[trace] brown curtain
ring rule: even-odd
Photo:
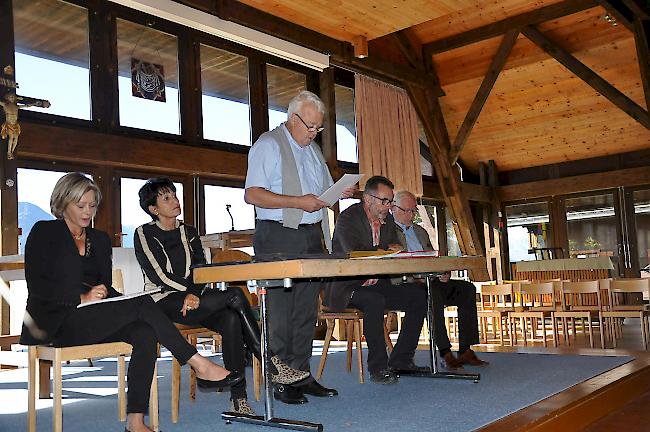
[[[355,78],[355,111],[360,173],[367,175],[360,185],[362,189],[367,179],[375,174],[387,177],[395,184],[396,190],[407,189],[419,198],[423,193],[417,115],[406,92],[400,88],[357,74]]]

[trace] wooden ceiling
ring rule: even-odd
[[[465,167],[476,172],[478,163],[493,159],[500,172],[650,148],[650,131],[592,88],[524,36],[520,34],[459,156]],[[357,35],[364,35],[389,56],[395,58],[399,51],[389,40],[391,33],[405,29],[416,44],[424,45],[527,14],[532,15],[546,9],[582,11],[546,21],[537,21],[537,29],[588,67],[641,107],[647,110],[633,33],[623,25],[613,26],[603,18],[608,12],[595,2],[552,0],[500,0],[426,1],[422,0],[384,1],[355,0],[350,1],[240,0],[245,4],[341,41],[352,42]],[[503,37],[497,36],[434,54],[432,60],[445,96],[440,99],[451,141],[453,141]]]

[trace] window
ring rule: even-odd
[[[639,267],[641,270],[641,277],[650,277],[650,190],[642,190],[633,192],[635,220],[637,237],[637,252],[639,256]]]
[[[49,108],[30,107],[25,109],[69,117],[89,120],[91,111],[90,106],[90,89],[88,31],[88,13],[86,9],[57,0],[13,0],[15,47],[16,80],[19,85],[18,95],[47,100],[52,104]]]
[[[596,256],[610,256],[615,266],[618,261],[617,254],[617,221],[614,208],[614,194],[595,195],[573,198],[567,198],[565,202],[568,234],[569,252],[571,257]]]
[[[56,182],[67,173],[65,172],[18,168],[17,173],[18,213],[18,225],[22,232],[18,239],[19,241],[19,253],[23,255],[26,240],[34,224],[39,221],[44,220],[52,220],[56,218],[50,213],[50,198]]]
[[[152,221],[151,217],[143,211],[139,204],[138,191],[145,183],[146,179],[125,178],[121,178],[120,186],[121,216],[122,247],[130,248],[134,248],[134,235],[135,229],[141,225]],[[183,220],[183,184],[174,182],[176,189],[176,194],[181,203],[181,213],[178,219]]]
[[[535,203],[531,203],[512,205],[506,206],[506,216],[508,243],[510,262],[529,261],[535,260],[536,256],[533,249],[538,248],[545,248],[549,247],[552,236],[547,202],[539,202]]]
[[[200,49],[201,63],[203,126],[203,136],[207,139],[236,144],[251,146],[251,135],[249,105],[248,61],[246,57],[202,44]]]
[[[271,130],[287,120],[288,105],[292,98],[296,96],[300,91],[306,89],[306,75],[269,64],[267,67],[267,82],[269,113],[269,130]]]
[[[119,111],[119,117],[120,125],[161,132],[180,134],[179,98],[178,83],[178,58],[177,37],[145,26],[118,19],[117,24]],[[164,82],[164,100],[151,100],[133,96],[131,78],[132,59],[136,59],[156,66],[156,70],[161,71]],[[155,74],[153,69],[149,69],[146,78],[146,88],[152,86],[160,77]]]
[[[205,215],[205,229],[208,234],[212,233],[227,232],[234,228],[234,230],[246,230],[255,228],[255,219],[254,206],[246,204],[244,200],[244,189],[242,188],[208,185],[204,185]],[[228,210],[232,216],[231,220]]]
[[[354,99],[354,90],[340,85],[335,85],[336,124],[337,156],[338,160],[347,162],[358,163],[358,155],[356,137]]]

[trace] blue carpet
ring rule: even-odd
[[[466,368],[481,373],[481,381],[476,384],[470,381],[402,377],[396,386],[381,386],[368,382],[362,385],[358,384],[356,371],[349,375],[344,371],[345,353],[330,353],[324,375],[321,381],[324,385],[338,389],[340,396],[329,399],[310,397],[308,405],[294,406],[275,403],[275,416],[292,419],[322,423],[326,431],[353,431],[386,430],[415,431],[425,430],[448,431],[471,431],[592,377],[630,361],[632,357],[624,357],[499,353],[480,353],[481,357],[491,362],[486,368]],[[94,371],[84,367],[83,361],[64,368],[64,394],[68,399],[64,405],[64,428],[66,432],[89,431],[117,431],[123,428],[117,420],[117,401],[113,391],[115,362],[110,360],[96,362]],[[235,422],[227,427],[218,415],[229,406],[229,393],[215,394],[199,393],[195,403],[190,403],[187,394],[187,368],[183,369],[180,422],[174,426],[170,420],[170,360],[159,361],[160,408],[161,430],[166,431],[209,431],[220,430],[237,432],[274,430]],[[10,399],[22,398],[19,403],[24,405],[24,410],[3,411],[0,407],[0,431],[26,430],[26,384],[3,373],[0,377],[0,399],[6,407]],[[51,408],[45,408],[38,411],[38,431],[51,431]],[[263,402],[255,402],[252,397],[252,385],[249,380],[250,402],[260,415],[263,410]],[[419,351],[416,358],[417,364],[427,364],[427,352]],[[313,361],[314,367],[320,358],[315,356]]]

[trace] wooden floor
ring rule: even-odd
[[[547,352],[559,355],[566,354],[599,355],[629,355],[635,357],[633,361],[582,383],[480,429],[481,432],[505,432],[528,431],[542,432],[571,431],[601,432],[608,431],[622,431],[629,432],[650,430],[650,363],[650,353],[642,350],[640,327],[637,320],[628,320],[623,328],[623,336],[616,350],[609,349],[605,350],[589,348],[588,340],[580,336],[569,346],[563,344],[556,348],[545,348],[540,344],[524,347],[521,343],[514,347],[503,347],[491,344],[478,346],[477,351]]]

